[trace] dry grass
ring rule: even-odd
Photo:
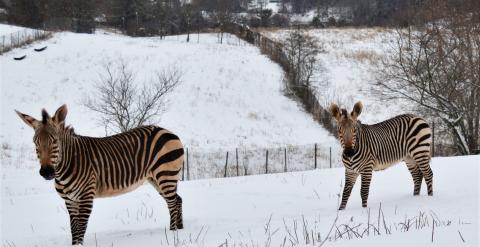
[[[356,51],[347,51],[341,52],[337,54],[337,58],[344,58],[353,60],[357,62],[364,63],[369,63],[374,64],[381,60],[383,56],[377,52],[372,50],[358,50]]]

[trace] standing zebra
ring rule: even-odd
[[[66,207],[69,213],[72,238],[72,244],[82,244],[94,198],[114,196],[131,191],[148,181],[166,201],[170,214],[170,230],[183,229],[182,214],[182,199],[177,193],[177,184],[183,160],[184,151],[182,144],[177,136],[166,130],[155,126],[145,126],[112,136],[100,138],[81,136],[74,133],[73,128],[64,126],[68,108],[63,104],[51,118],[45,110],[42,110],[42,121],[38,121],[32,117],[16,111],[20,118],[35,131],[33,140],[36,147],[36,152],[41,166],[39,174],[48,180],[55,178],[55,188],[61,198],[65,200]]]
[[[361,192],[362,206],[367,208],[367,202],[372,175],[372,171],[383,170],[401,161],[405,161],[410,172],[413,178],[414,186],[414,195],[419,195],[422,181],[424,177],[428,188],[428,195],[432,197],[433,193],[432,182],[433,174],[429,164],[431,159],[431,138],[432,130],[424,119],[410,114],[400,115],[385,121],[372,125],[363,124],[357,119],[361,112],[363,107],[361,102],[357,102],[349,115],[345,109],[340,109],[336,104],[332,104],[330,108],[330,112],[337,121],[339,137],[343,151],[342,158],[345,168],[345,184],[343,192],[341,204],[339,210],[345,209],[349,197],[358,175],[361,175]]]

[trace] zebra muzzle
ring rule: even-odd
[[[345,156],[350,158],[351,157],[354,155],[354,149],[352,148],[347,148],[345,149],[344,150],[344,154]]]
[[[55,171],[53,167],[54,166],[48,165],[44,166],[42,166],[39,172],[41,176],[45,178],[46,180],[50,180],[54,178],[55,176]]]

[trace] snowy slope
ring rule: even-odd
[[[14,33],[20,31],[30,30],[32,29],[21,27],[22,26],[17,26],[5,24],[0,23],[0,36],[5,35],[10,35],[8,34]]]
[[[381,60],[385,55],[394,42],[395,36],[395,30],[376,28],[329,28],[327,29],[316,29],[308,30],[308,33],[316,38],[325,51],[318,55],[318,59],[323,68],[317,72],[317,92],[322,100],[322,104],[327,106],[332,102],[343,104],[350,110],[357,101],[361,100],[364,104],[364,109],[360,118],[365,123],[374,123],[384,120],[389,117],[412,111],[409,105],[403,101],[395,100],[381,101],[379,96],[373,93],[374,84],[377,76],[376,72],[382,69]],[[281,30],[273,32],[264,32],[268,36],[278,40],[282,40],[286,38],[290,30]]]
[[[302,172],[183,182],[180,183],[179,192],[184,202],[184,219],[185,229],[174,233],[168,230],[168,212],[165,203],[150,185],[145,185],[133,192],[121,196],[96,200],[89,223],[84,246],[220,246],[226,242],[231,246],[318,246],[319,236],[322,240],[329,236],[326,246],[478,246],[479,214],[479,174],[480,156],[435,158],[432,167],[434,174],[434,197],[426,196],[425,184],[419,197],[412,196],[413,184],[404,163],[374,174],[371,186],[368,209],[362,209],[358,181],[345,211],[341,211],[336,225],[341,231],[347,225],[361,233],[365,231],[367,222],[371,223],[369,236],[365,233],[362,239],[346,234],[341,239],[335,229],[328,235],[337,213],[338,195],[343,178],[343,169],[339,168]],[[38,174],[38,166],[34,156],[29,152],[4,149],[2,153],[2,242],[3,246],[69,246],[70,240],[68,217],[63,203],[54,190],[52,182],[45,181]],[[432,244],[432,216],[436,223]],[[409,221],[410,229],[406,231],[403,225]],[[306,241],[306,231],[309,236],[309,245]],[[379,228],[380,236],[375,232],[375,228]],[[312,242],[312,233],[316,244]],[[387,235],[385,227],[390,230]]]
[[[67,123],[73,125],[79,134],[97,136],[104,136],[104,129],[95,121],[95,116],[80,104],[83,98],[91,93],[105,63],[124,59],[136,71],[138,83],[148,81],[157,71],[169,66],[177,66],[183,73],[183,81],[170,96],[167,111],[157,124],[179,134],[186,146],[207,149],[231,148],[242,146],[249,148],[290,144],[323,143],[327,147],[338,143],[306,114],[301,109],[296,103],[284,96],[281,91],[282,72],[280,67],[261,54],[258,49],[232,36],[227,36],[224,44],[218,44],[217,34],[192,35],[190,44],[185,42],[185,36],[174,36],[162,41],[157,38],[133,38],[99,31],[96,35],[65,33],[56,33],[52,39],[31,45],[22,49],[16,49],[0,57],[1,71],[1,100],[0,141],[12,145],[27,145],[34,149],[31,143],[32,133],[13,112],[14,108],[39,118],[41,107],[53,112],[64,102],[69,108]],[[27,59],[15,62],[12,57],[27,54]],[[36,53],[32,48],[49,46],[44,52]]]

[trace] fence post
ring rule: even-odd
[[[330,147],[329,150],[329,158],[330,168],[332,168],[332,147]]]
[[[188,148],[186,148],[186,156],[187,172],[187,180],[190,180],[190,176],[189,161],[189,155]]]
[[[314,159],[315,169],[317,169],[317,143],[315,143],[314,148]]]
[[[432,157],[436,156],[435,155],[435,122],[432,122]]]
[[[228,157],[229,153],[227,150],[226,157],[225,168],[225,172],[224,177],[227,177],[227,173],[228,163]]]
[[[266,151],[266,156],[265,171],[266,171],[265,174],[268,174],[268,148]]]
[[[235,153],[236,159],[236,171],[238,177],[239,175],[239,171],[238,156],[238,148],[235,149],[236,155]]]
[[[182,163],[182,181],[185,181],[185,159]]]
[[[285,163],[284,172],[287,172],[288,171],[287,164],[287,151],[285,147],[284,150],[284,159]]]

